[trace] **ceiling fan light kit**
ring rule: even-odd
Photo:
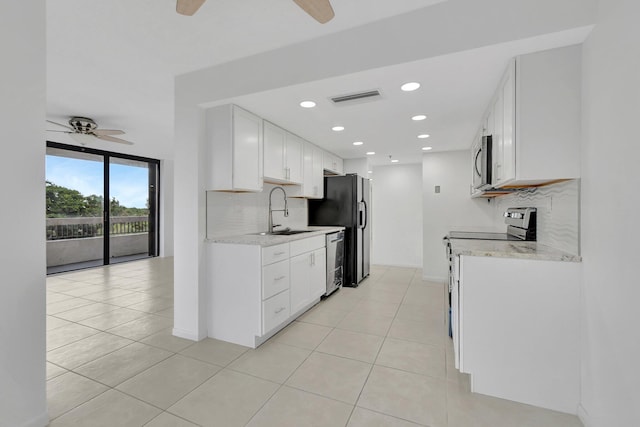
[[[322,24],[326,23],[332,19],[335,15],[329,0],[293,0],[296,4],[317,21]],[[177,0],[176,9],[177,13],[186,16],[191,16],[195,14],[205,1],[206,0]]]
[[[83,145],[93,142],[97,139],[124,144],[129,145],[133,145],[132,142],[119,138],[114,137],[113,135],[123,135],[125,131],[112,129],[99,129],[95,121],[87,117],[73,116],[68,121],[69,126],[49,120],[46,121],[48,122],[67,129],[67,131],[47,130],[53,132],[61,132],[69,134],[73,140]]]

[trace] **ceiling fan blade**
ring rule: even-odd
[[[71,127],[67,125],[55,122],[50,120],[46,120],[46,122],[59,126],[63,127],[72,131],[74,131],[75,130]]]
[[[113,135],[123,135],[125,132],[121,130],[98,129],[97,130],[96,128],[93,132],[96,136]]]
[[[74,133],[75,132],[69,131],[58,130],[46,129],[46,131],[51,132],[67,133],[68,134]]]
[[[125,144],[128,145],[132,145],[135,143],[126,140],[106,135],[95,135],[96,138],[107,141]]]
[[[294,2],[312,17],[320,23],[323,24],[331,20],[335,15],[332,7],[329,0],[294,0]]]
[[[206,0],[177,0],[176,11],[180,14],[188,16],[191,16],[195,14],[205,1]]]

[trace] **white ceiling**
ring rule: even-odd
[[[162,158],[173,157],[174,76],[333,33],[433,5],[443,0],[397,0],[384,2],[367,0],[331,0],[337,17],[326,25],[317,24],[290,0],[208,0],[194,17],[185,17],[175,14],[175,0],[111,0],[107,1],[51,0],[47,2],[47,111],[49,119],[64,122],[71,114],[92,117],[101,127],[123,129],[126,138],[137,143],[132,147],[115,146],[111,143],[95,142],[98,148]],[[385,164],[390,154],[404,162],[420,162],[422,145],[432,146],[434,151],[468,148],[483,111],[509,59],[518,54],[580,42],[587,36],[583,30],[491,46],[474,50],[226,100],[236,103],[345,158],[362,157],[365,151],[377,151],[372,164]],[[331,106],[327,97],[375,88],[383,91],[383,99],[374,102],[340,107]],[[407,81],[419,81],[423,86],[416,92],[402,93],[398,86]],[[314,99],[319,105],[309,111],[297,105],[303,99]],[[74,143],[63,134],[48,133],[51,140]],[[425,122],[412,122],[409,117],[419,113],[429,115]],[[338,134],[329,129],[336,124],[343,124],[347,130]],[[415,138],[421,132],[432,136],[425,141]],[[358,148],[350,144],[358,139],[366,144]]]

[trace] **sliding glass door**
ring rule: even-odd
[[[48,147],[46,158],[46,224],[47,266],[49,272],[64,271],[66,266],[74,266],[80,268],[102,265],[104,258],[104,156],[83,152],[74,152]]]
[[[47,146],[46,167],[46,200],[47,272],[52,273],[157,256],[159,251],[158,227],[159,161],[150,159],[49,142]]]
[[[109,252],[111,263],[153,256],[156,243],[155,225],[157,222],[155,190],[157,186],[157,165],[149,162],[111,156],[110,160],[109,175],[109,227],[110,233]]]

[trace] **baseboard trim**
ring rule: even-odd
[[[204,334],[201,338],[200,336],[197,332],[189,331],[176,328],[173,328],[172,333],[175,336],[181,338],[187,339],[193,341],[200,341],[205,338],[206,338],[206,334]]]
[[[592,424],[588,415],[588,413],[581,403],[580,405],[579,403],[577,414],[584,427],[592,427]]]
[[[423,280],[428,281],[436,282],[445,283],[447,282],[447,278],[443,277],[439,277],[423,275],[422,278]]]
[[[49,425],[49,419],[48,412],[45,411],[45,412],[41,414],[35,418],[26,422],[25,423],[20,425],[20,427],[45,427]]]

